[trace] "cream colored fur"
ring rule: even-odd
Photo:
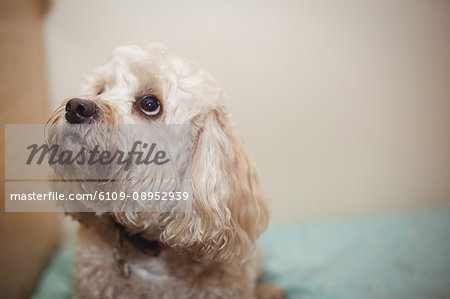
[[[80,227],[75,258],[75,293],[78,298],[253,298],[257,297],[282,298],[282,293],[273,286],[258,287],[259,263],[256,247],[256,239],[266,228],[268,221],[268,210],[260,191],[255,170],[246,155],[228,113],[226,97],[211,76],[192,62],[169,54],[160,45],[152,45],[144,50],[137,47],[121,47],[115,50],[110,60],[103,66],[97,69],[84,86],[80,98],[94,101],[100,109],[99,123],[113,123],[138,124],[155,122],[165,124],[191,124],[194,146],[192,155],[193,209],[191,213],[114,213],[114,219],[123,225],[129,233],[142,233],[150,239],[157,239],[169,247],[157,257],[146,256],[126,242],[120,254],[131,264],[132,274],[127,278],[120,277],[114,267],[113,249],[117,244],[117,231],[106,214],[74,214],[84,225]],[[156,95],[162,103],[163,113],[159,118],[152,120],[145,119],[132,110],[136,95],[149,92]],[[64,118],[65,101],[51,118],[49,123],[70,126]],[[98,96],[99,90],[105,90]]]

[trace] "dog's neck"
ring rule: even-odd
[[[124,227],[113,219],[111,220],[117,229],[118,239],[117,244],[113,250],[113,257],[115,261],[115,268],[119,275],[123,278],[128,278],[131,274],[131,267],[129,262],[122,256],[122,252],[125,242],[127,242],[139,251],[146,255],[153,257],[158,257],[162,251],[168,248],[158,240],[149,240],[145,238],[138,234],[132,234],[128,233]]]
[[[125,241],[127,242],[144,254],[149,256],[158,257],[162,250],[168,248],[158,240],[149,240],[143,237],[139,234],[129,234],[126,230],[122,225],[117,222],[113,220],[113,222],[117,229],[119,234],[118,239],[118,243],[119,248],[122,248]]]

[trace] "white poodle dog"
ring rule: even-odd
[[[211,76],[191,61],[168,54],[164,47],[152,44],[144,50],[134,46],[118,47],[105,65],[97,69],[84,86],[81,96],[64,101],[49,120],[50,124],[56,125],[51,137],[58,139],[73,125],[84,124],[189,124],[192,129],[191,177],[193,198],[191,211],[178,213],[133,212],[127,213],[120,212],[102,213],[90,207],[91,213],[71,213],[81,224],[79,230],[75,255],[75,296],[79,298],[284,298],[283,294],[275,285],[257,283],[260,272],[258,252],[256,245],[257,237],[267,228],[268,212],[266,203],[261,194],[255,170],[246,155],[228,114],[227,103],[224,93]],[[79,182],[73,181],[73,189],[85,190]],[[64,168],[60,168],[57,173],[64,176]],[[145,189],[145,183],[136,188]]]

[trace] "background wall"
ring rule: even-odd
[[[30,297],[43,269],[52,255],[54,249],[58,246],[60,235],[61,216],[56,213],[5,213],[5,144],[12,140],[5,140],[5,124],[41,124],[46,122],[49,104],[46,89],[44,54],[42,32],[43,19],[47,10],[47,1],[41,0],[15,0],[13,1],[0,1],[0,298],[6,298],[10,299]]]
[[[76,95],[83,76],[94,67],[102,64],[116,46],[127,44],[145,45],[155,40],[167,46],[171,52],[195,59],[221,83],[230,96],[232,112],[245,139],[248,152],[258,166],[266,194],[273,201],[272,214],[274,223],[298,222],[313,219],[367,214],[373,212],[424,206],[450,200],[450,2],[445,0],[371,1],[346,0],[298,1],[148,1],[88,0],[68,1],[56,0],[45,25],[46,50],[52,107],[65,98]]]

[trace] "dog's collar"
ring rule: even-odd
[[[164,244],[157,240],[149,240],[143,237],[139,234],[131,234],[127,232],[123,226],[115,221],[113,221],[117,228],[119,233],[119,247],[122,248],[124,241],[126,241],[140,251],[146,255],[155,257],[159,256],[161,252],[168,248]]]
[[[167,249],[167,246],[157,240],[149,240],[144,238],[138,234],[133,235],[128,233],[123,226],[116,222],[117,221],[112,220],[117,229],[118,235],[118,244],[114,247],[113,252],[113,257],[115,261],[115,268],[118,273],[121,277],[126,279],[130,277],[132,268],[130,264],[122,255],[122,251],[124,246],[124,242],[126,241],[141,252],[146,255],[156,257],[165,249]]]

